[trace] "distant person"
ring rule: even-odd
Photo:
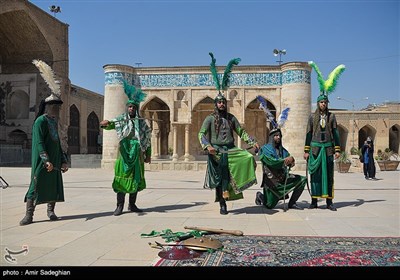
[[[112,186],[114,191],[117,195],[117,206],[113,214],[115,216],[121,215],[123,211],[125,200],[125,195],[129,193],[129,202],[128,209],[132,212],[144,212],[136,204],[137,197],[138,193],[146,188],[144,163],[151,163],[151,129],[144,119],[139,116],[139,106],[147,94],[124,81],[123,82],[125,94],[129,97],[126,106],[126,111],[112,120],[104,120],[100,122],[101,129],[110,130],[115,129],[119,140],[118,156],[115,165],[115,174]]]
[[[363,169],[364,175],[366,180],[377,180],[376,176],[375,178],[376,173],[376,169],[373,155],[374,153],[374,146],[372,138],[368,136],[366,141],[365,141],[361,151],[363,158]]]
[[[52,91],[50,96],[41,101],[38,113],[34,122],[32,130],[32,156],[31,181],[27,192],[24,199],[26,203],[26,212],[25,216],[20,222],[21,227],[32,223],[36,205],[47,203],[47,215],[50,220],[54,221],[58,219],[55,213],[55,208],[56,202],[64,202],[64,193],[62,173],[68,171],[68,162],[65,150],[63,152],[59,134],[58,124],[60,108],[63,103],[61,99],[61,92],[59,84],[56,80],[52,70],[45,62],[38,60],[34,60],[33,62]]]
[[[287,195],[292,192],[292,194],[288,203],[288,208],[302,210],[302,208],[296,204],[301,195],[307,182],[307,178],[304,176],[294,174],[290,174],[290,168],[295,166],[295,158],[282,146],[282,134],[281,129],[287,118],[289,108],[285,108],[282,112],[276,123],[273,119],[271,123],[274,124],[274,128],[270,131],[268,143],[264,144],[261,148],[259,154],[259,158],[263,165],[263,179],[262,183],[263,193],[257,191],[255,202],[258,205],[264,205],[267,209],[272,209],[278,204],[279,200],[285,200]],[[265,109],[266,107],[266,100],[259,96],[262,100],[261,104],[265,103]],[[286,205],[284,205],[284,209],[286,210]]]
[[[226,200],[233,200],[242,199],[244,190],[257,183],[256,173],[255,175],[256,164],[253,155],[246,150],[241,149],[235,146],[235,137],[234,132],[245,142],[250,146],[259,149],[258,143],[251,137],[247,133],[240,125],[236,117],[227,112],[227,100],[219,90],[227,90],[231,68],[239,63],[240,59],[238,58],[231,60],[225,70],[222,86],[220,83],[215,65],[215,60],[212,53],[210,53],[212,60],[210,68],[218,93],[214,100],[214,112],[206,117],[198,134],[199,141],[203,150],[208,150],[208,155],[207,168],[204,188],[216,189],[216,197],[215,201],[220,203],[220,214],[224,215],[228,214]]]
[[[314,113],[310,115],[307,125],[304,152],[304,158],[307,162],[308,170],[311,176],[311,194],[312,200],[309,209],[318,208],[318,198],[325,198],[327,209],[334,211],[338,209],[333,205],[334,192],[334,159],[338,159],[340,155],[340,140],[335,114],[329,111],[328,106],[329,100],[328,95],[334,91],[338,77],[345,69],[344,65],[337,66],[331,73],[326,81],[324,79],[315,62],[309,62],[310,66],[316,71],[321,92],[317,99],[317,107]]]

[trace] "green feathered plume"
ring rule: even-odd
[[[241,60],[240,58],[235,58],[231,60],[230,60],[228,64],[225,69],[222,81],[222,85],[221,86],[222,90],[226,90],[229,86],[229,81],[232,69],[234,65],[238,65]]]
[[[229,86],[229,82],[231,75],[231,73],[233,66],[238,65],[241,60],[240,58],[235,58],[229,61],[229,62],[225,69],[222,80],[222,83],[220,83],[216,67],[216,60],[211,52],[208,54],[211,56],[212,60],[210,65],[210,69],[216,86],[217,91],[223,90],[222,91],[226,90]]]
[[[342,64],[336,67],[329,75],[327,80],[324,80],[323,76],[317,65],[312,61],[311,61],[307,63],[314,69],[317,74],[317,78],[318,80],[321,93],[324,93],[328,95],[334,91],[337,85],[337,81],[340,76],[344,71],[346,66]]]
[[[128,97],[128,102],[126,103],[133,103],[137,105],[141,103],[140,102],[144,101],[147,95],[147,94],[143,92],[140,88],[138,90],[135,86],[131,85],[128,84],[127,81],[123,80],[124,91],[125,93]]]
[[[210,55],[212,60],[210,66],[210,70],[212,74],[213,79],[217,90],[220,91],[220,84],[218,75],[216,67],[216,60],[213,55],[214,54],[210,52],[209,55]]]
[[[342,73],[343,73],[345,69],[345,65],[341,64],[342,65],[338,65],[329,75],[328,78],[325,82],[325,91],[328,93],[330,93],[334,91],[336,87],[337,83],[337,81]]]

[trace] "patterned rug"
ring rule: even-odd
[[[400,266],[400,238],[388,237],[373,237],[369,238],[363,237],[314,237],[292,236],[241,236],[219,235],[210,235],[210,237],[220,240],[224,249],[212,252],[202,251],[198,257],[180,260],[161,258],[154,262],[155,266],[176,266],[180,267],[187,266],[249,266],[253,267],[264,266],[272,266],[276,267],[283,266],[299,267],[303,266],[356,266],[391,267]],[[172,246],[167,249],[173,250],[177,250],[178,246]]]

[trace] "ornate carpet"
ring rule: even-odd
[[[210,235],[210,237],[220,240],[223,245],[222,250],[212,251],[203,251],[194,258],[180,260],[163,258],[158,259],[154,263],[155,266],[176,266],[180,267],[187,266],[250,266],[254,267],[261,266],[291,266],[295,267],[308,266],[352,266],[393,267],[400,266],[400,238],[388,237],[316,237],[294,236],[241,236],[219,235]],[[170,246],[168,250],[177,250],[178,246]]]

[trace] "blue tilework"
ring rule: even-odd
[[[140,76],[129,73],[115,72],[109,72],[105,74],[105,85],[122,84],[122,79],[126,79],[128,82],[137,86],[162,88],[163,87],[195,87],[214,86],[214,82],[212,78],[211,74],[182,74],[138,75]],[[231,73],[230,86],[278,86],[286,84],[301,83],[305,83],[310,84],[310,72],[305,70],[291,70],[281,73],[252,73],[240,74]],[[219,74],[221,81],[222,79],[222,74]]]

